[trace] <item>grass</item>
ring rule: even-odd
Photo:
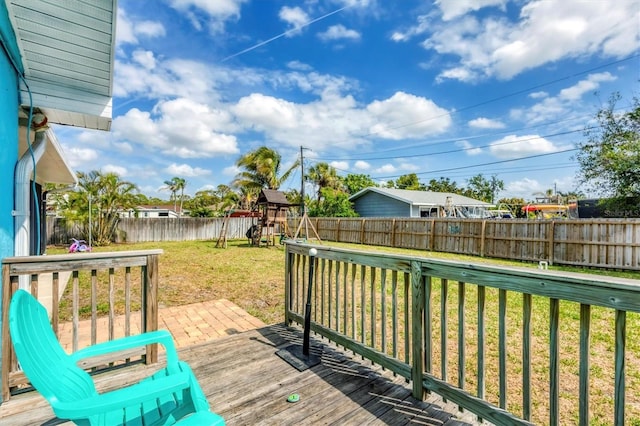
[[[97,251],[143,250],[160,248],[164,250],[159,261],[159,302],[161,306],[178,306],[207,300],[228,299],[267,324],[281,323],[284,317],[284,246],[256,247],[248,245],[245,240],[230,241],[226,249],[215,247],[215,241],[195,241],[129,244],[122,244],[96,248]],[[594,424],[606,424],[612,411],[612,370],[613,354],[612,311],[594,307],[592,312],[593,320],[592,351],[592,413]],[[640,367],[636,354],[640,354],[640,314],[629,314],[627,321],[627,383],[628,419],[633,425],[640,424],[640,407],[634,397],[640,392]],[[429,258],[440,258],[500,265],[538,267],[534,264],[421,251],[357,245],[331,242],[324,245],[363,250],[414,255]],[[548,298],[534,301],[534,321],[546,325],[533,331],[537,352],[543,354],[547,348],[548,323],[544,318],[548,312]],[[578,305],[562,301],[561,312],[563,316],[561,321],[563,338],[577,339]],[[569,344],[561,348],[562,370],[572,372],[568,377],[575,377],[577,345]],[[603,271],[553,266],[550,269],[606,275],[638,279],[638,272]],[[543,362],[535,366],[534,376],[543,388],[548,380],[547,363]],[[519,348],[510,346],[508,355],[510,368],[518,368]],[[562,394],[574,394],[577,388],[577,381],[572,379],[562,381]],[[455,286],[450,289],[448,306],[454,319],[457,307]],[[520,396],[519,383],[509,383],[510,401],[517,401]],[[467,376],[472,378],[474,352],[467,350]],[[518,312],[521,299],[518,295],[510,295],[510,305]],[[496,323],[488,317],[487,321],[489,344],[495,343],[490,331]],[[450,341],[455,341],[456,325],[452,323],[448,330]],[[474,307],[474,292],[470,285],[467,306]],[[509,320],[516,328],[520,326],[521,318],[516,314]],[[487,304],[494,305],[497,296],[489,290]],[[433,304],[437,311],[439,304],[439,289],[435,291]],[[450,347],[449,360],[455,360],[458,348]],[[448,365],[449,379],[455,378],[454,363]],[[493,401],[497,396],[495,390],[489,387],[487,396]],[[541,407],[534,407],[534,411],[545,412],[547,401],[543,399]],[[488,369],[495,369],[496,360],[488,357]],[[49,249],[49,253],[62,253],[64,249]],[[577,421],[575,417],[562,417],[570,423]],[[466,325],[471,329],[475,325],[473,320]],[[563,406],[564,415],[571,410]],[[433,338],[439,338],[437,327]],[[437,360],[433,370],[439,371]]]

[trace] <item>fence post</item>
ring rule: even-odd
[[[421,263],[417,261],[411,261],[412,302],[411,304],[412,318],[412,381],[413,397],[422,401],[424,396],[423,383],[423,359],[424,355],[423,342],[423,327],[425,327],[424,320],[424,281],[422,276]]]
[[[158,255],[147,255],[147,263],[144,274],[144,301],[143,305],[144,319],[144,332],[156,331],[158,328],[158,265]],[[146,364],[156,363],[158,359],[158,351],[157,344],[147,345],[145,361]]]
[[[555,222],[556,221],[552,220],[549,225],[549,229],[548,230],[549,234],[548,239],[548,260],[550,265],[553,265],[554,257],[554,245],[555,235],[554,237],[555,231]]]

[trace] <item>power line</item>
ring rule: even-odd
[[[472,165],[467,165],[458,167],[435,170],[430,171],[426,172],[414,173],[417,175],[421,175],[435,173],[440,173],[445,172],[465,169],[485,166],[517,161],[547,156],[560,154],[564,153],[578,150],[580,148],[573,148],[569,149],[563,150],[550,153],[539,154],[512,159],[502,160]],[[375,177],[378,179],[389,179],[396,178],[403,175],[394,175],[392,176],[383,176]]]
[[[377,135],[381,133],[399,129],[409,127],[429,121],[448,116],[464,111],[466,111],[515,96],[526,93],[563,81],[619,64],[636,58],[640,58],[640,53],[619,60],[610,62],[578,72],[536,85],[509,93],[484,101],[441,114],[416,121],[407,123],[392,127],[387,127],[375,132],[371,132],[353,136],[357,138],[365,138]]]
[[[367,158],[361,159],[370,161],[377,160],[383,160],[403,158],[410,158],[431,156],[447,154],[468,151],[485,148],[496,146],[501,146],[535,140],[570,134],[584,131],[586,129],[582,129],[578,130],[575,130],[540,136],[536,136],[528,138],[490,144],[473,147],[469,147],[423,154],[412,154],[396,156]],[[592,129],[596,127],[591,127],[587,129]],[[324,161],[328,161],[328,159],[324,159]],[[331,161],[337,161],[336,159]]]

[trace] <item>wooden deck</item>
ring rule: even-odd
[[[312,337],[311,346],[313,354],[322,351],[321,364],[301,372],[275,354],[278,350],[292,344],[301,344],[302,334],[300,329],[275,325],[218,339],[181,349],[181,357],[191,365],[210,402],[212,409],[223,416],[229,425],[349,424],[394,425],[412,424],[431,425],[453,425],[476,424],[474,416],[459,412],[456,406],[445,403],[435,395],[428,396],[425,402],[416,401],[411,395],[411,389],[404,380],[330,344]],[[44,400],[34,392],[12,397],[9,402],[0,405],[0,424],[15,425],[43,425],[50,426],[68,423],[57,420]],[[149,367],[140,365],[101,374],[95,378],[100,389],[108,389],[118,384],[131,382],[148,373]],[[300,394],[299,402],[289,403],[286,398],[292,393]]]

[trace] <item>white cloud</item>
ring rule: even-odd
[[[490,119],[484,117],[480,117],[469,121],[468,125],[471,127],[485,129],[497,129],[506,128],[505,124],[499,121]]]
[[[85,148],[71,147],[69,148],[65,147],[64,150],[66,159],[71,167],[75,169],[85,170],[88,164],[94,163],[99,157],[98,151],[89,148]]]
[[[299,29],[309,22],[309,17],[306,12],[299,7],[291,7],[285,6],[281,8],[279,14],[279,18],[290,26],[289,30],[295,29]],[[287,37],[291,37],[300,34],[300,31],[293,31],[286,34]]]
[[[465,154],[473,156],[478,155],[482,153],[482,149],[474,147],[470,142],[466,140],[461,140],[463,141],[458,141],[457,140],[456,145],[465,150]]]
[[[235,154],[239,152],[235,136],[224,132],[235,128],[232,119],[227,111],[218,110],[183,98],[160,103],[154,108],[153,115],[149,112],[132,109],[122,116],[116,118],[113,123],[114,133],[119,140],[138,144],[150,149],[158,149],[162,152],[184,158],[200,158],[212,157],[225,154]]]
[[[207,170],[197,167],[192,167],[186,164],[178,164],[174,163],[170,165],[164,170],[169,174],[174,176],[185,177],[191,177],[202,176],[211,174],[211,170]]]
[[[617,78],[607,72],[594,74],[589,75],[587,79],[579,82],[574,86],[561,90],[558,97],[562,100],[569,101],[574,101],[578,100],[586,93],[592,92],[599,87],[599,83],[613,81]]]
[[[188,18],[196,30],[200,30],[206,25],[212,34],[220,34],[224,29],[224,25],[227,20],[239,20],[241,5],[248,0],[217,0],[213,1],[207,0],[169,0],[170,6]]]
[[[532,155],[556,152],[560,149],[554,145],[551,141],[537,135],[524,135],[520,136],[514,135],[509,135],[499,140],[492,142],[489,147],[489,151],[498,158],[505,159],[510,159],[524,157]]]
[[[363,171],[368,170],[372,167],[371,166],[368,162],[360,160],[359,160],[355,162],[354,167],[355,169]]]
[[[505,183],[505,190],[500,195],[505,198],[509,198],[513,197],[522,198],[526,201],[531,201],[534,197],[533,193],[543,192],[547,189],[541,183],[534,179],[526,178]]]
[[[241,171],[241,169],[234,165],[226,167],[222,170],[222,174],[225,176],[229,176],[234,177]]]
[[[591,94],[599,89],[601,83],[606,82],[614,81],[616,77],[607,72],[588,75],[586,78],[571,86],[560,90],[557,96],[552,96],[546,93],[533,99],[541,99],[539,102],[527,108],[516,108],[510,111],[510,115],[512,119],[520,120],[529,124],[535,124],[547,121],[555,121],[559,117],[569,118],[571,115],[578,116],[585,114],[584,110],[587,106],[583,102],[579,102],[585,94]]]
[[[438,106],[431,100],[402,92],[396,92],[392,97],[382,101],[375,101],[367,106],[367,111],[376,122],[370,128],[370,133],[383,138],[397,140],[409,138],[415,138],[442,133],[450,127],[451,119],[449,111]]]
[[[348,171],[349,169],[349,162],[345,161],[333,161],[328,164],[332,167],[333,167],[339,171]]]
[[[465,14],[472,11],[476,11],[489,6],[499,6],[503,11],[508,0],[437,0],[436,3],[441,9],[443,16],[443,20],[447,21]]]
[[[534,92],[528,95],[530,98],[535,99],[540,99],[544,98],[548,96],[548,93],[544,91],[540,91],[538,92]]]
[[[451,20],[440,24],[432,22],[433,30],[424,43],[425,48],[434,50],[441,55],[453,55],[459,57],[459,63],[450,67],[441,73],[440,79],[455,79],[466,81],[489,77],[508,79],[526,70],[569,58],[579,58],[589,55],[618,58],[634,53],[640,43],[640,34],[637,23],[640,18],[640,8],[637,0],[620,0],[614,8],[607,1],[586,1],[580,2],[560,0],[531,0],[522,6],[518,20],[514,21],[508,16],[475,17],[470,15],[448,14]],[[468,10],[470,3],[451,0],[441,4]]]
[[[127,176],[128,172],[128,170],[124,167],[116,165],[110,164],[108,164],[102,167],[101,166],[101,171],[107,173],[114,173],[121,177],[123,177]]]
[[[400,162],[398,166],[398,169],[403,171],[407,171],[414,172],[421,169],[422,168],[414,164],[405,162]]]
[[[133,61],[143,66],[144,69],[150,70],[154,69],[156,65],[156,61],[153,52],[149,51],[141,50],[135,50],[132,55]]]
[[[139,43],[138,37],[140,36],[148,38],[161,37],[165,35],[166,33],[164,26],[160,22],[154,21],[138,21],[132,22],[129,17],[123,9],[118,7],[118,20],[116,30],[116,45],[131,44],[135,45]]]
[[[383,173],[387,173],[387,174],[391,173],[395,173],[397,170],[397,169],[394,165],[390,164],[386,164],[374,170],[374,172],[379,174]]]
[[[344,39],[358,40],[361,36],[359,32],[351,29],[347,29],[344,25],[339,24],[331,26],[324,32],[318,33],[318,36],[321,40],[326,41]]]
[[[302,71],[310,71],[314,68],[308,64],[295,60],[287,63],[287,67],[293,70]]]

